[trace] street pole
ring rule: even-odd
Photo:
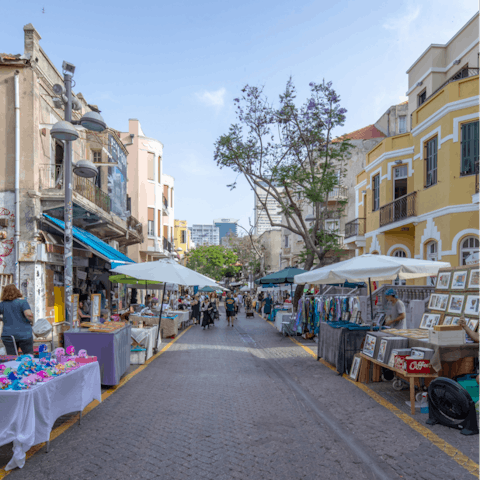
[[[73,225],[72,184],[72,142],[66,140],[64,160],[64,186],[65,194],[64,217],[65,228],[64,229],[64,283],[65,305],[65,319],[68,324],[72,326],[73,314],[73,306],[72,302],[73,286]],[[71,93],[72,77],[69,73],[64,73],[64,79],[67,101],[65,105],[65,121],[72,122],[72,97]]]

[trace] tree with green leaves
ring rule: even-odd
[[[272,105],[265,95],[262,88],[247,85],[242,90],[242,95],[234,100],[237,107],[237,123],[231,125],[229,131],[215,142],[215,159],[219,168],[229,168],[238,175],[243,175],[257,196],[273,227],[282,227],[301,237],[304,243],[303,259],[305,269],[309,269],[316,263],[321,267],[329,257],[340,255],[339,229],[326,229],[326,220],[343,216],[346,201],[331,201],[334,189],[338,187],[351,144],[343,137],[334,140],[333,129],[344,125],[346,110],[340,106],[340,98],[332,87],[332,83],[310,83],[310,95],[302,105],[297,105],[296,90],[290,78],[284,92],[279,97],[279,106]],[[272,198],[281,206],[282,222],[274,221],[268,207],[268,197]],[[261,198],[257,192],[263,192],[268,196]]]
[[[211,278],[217,281],[222,280],[228,274],[236,275],[242,268],[234,265],[238,262],[238,255],[232,250],[219,245],[210,245],[208,246],[199,246],[192,250],[186,254],[187,260],[187,267]]]

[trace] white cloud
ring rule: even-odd
[[[224,98],[226,93],[226,89],[222,87],[218,90],[209,92],[210,91],[205,91],[202,93],[197,93],[197,97],[204,103],[210,106],[217,107],[224,107]]]

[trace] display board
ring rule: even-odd
[[[94,322],[98,322],[98,320],[101,315],[101,295],[99,294],[92,294],[91,297],[91,321]]]
[[[438,271],[435,291],[431,296],[429,301],[428,310],[423,316],[420,326],[421,329],[432,329],[436,325],[454,325],[458,324],[461,316],[464,316],[469,327],[475,331],[478,327],[480,301],[479,296],[480,275],[479,264],[442,269]]]

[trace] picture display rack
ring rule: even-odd
[[[435,290],[432,294],[429,301],[428,310],[423,316],[420,326],[421,329],[431,329],[436,325],[458,325],[461,316],[464,316],[471,329],[475,331],[478,327],[480,304],[479,292],[480,282],[480,275],[479,264],[448,268],[439,270],[436,281]]]

